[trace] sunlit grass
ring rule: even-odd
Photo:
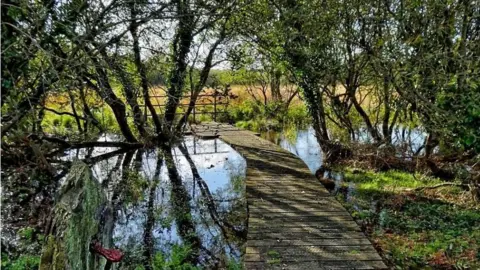
[[[420,174],[411,174],[406,172],[396,171],[378,172],[347,169],[344,176],[345,186],[344,192],[340,192],[337,196],[357,220],[362,224],[373,241],[382,251],[383,256],[391,266],[400,269],[476,269],[480,266],[479,262],[480,256],[480,209],[471,204],[464,204],[464,197],[466,192],[454,187],[443,188],[433,194],[414,190],[419,187],[430,186],[441,183],[441,180]]]

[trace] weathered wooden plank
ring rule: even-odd
[[[281,181],[276,180],[274,181],[270,181],[266,180],[262,182],[259,182],[247,181],[247,185],[252,188],[269,188],[286,189],[290,189],[294,188],[300,190],[308,190],[317,193],[327,193],[324,188],[324,187],[317,183],[304,181],[300,182],[293,182],[289,179],[285,179]]]
[[[351,230],[345,227],[346,226],[340,227],[313,227],[305,226],[289,227],[281,226],[283,227],[274,226],[272,227],[250,227],[248,233],[251,234],[255,234],[278,233],[311,233],[313,234],[341,232],[361,232],[357,225],[357,227],[352,226]]]
[[[320,260],[322,261],[298,262],[283,262],[272,260],[268,262],[249,262],[245,263],[245,268],[251,270],[263,270],[267,269],[272,270],[307,270],[342,269],[388,269],[385,265],[381,260],[365,261],[354,260],[334,261]]]
[[[248,203],[254,205],[260,203],[267,203],[278,204],[278,205],[295,203],[308,206],[317,207],[323,207],[329,205],[334,205],[341,206],[341,204],[332,197],[318,197],[314,199],[307,198],[299,196],[292,198],[276,197],[270,196],[272,197],[247,197]]]
[[[290,232],[286,230],[282,232],[275,232],[257,231],[253,230],[248,232],[247,240],[260,240],[264,239],[275,240],[279,239],[290,240],[296,239],[299,240],[303,240],[312,238],[333,239],[362,239],[366,237],[363,233],[359,232],[354,233],[349,231],[343,232]]]
[[[313,211],[305,212],[301,211],[287,212],[278,213],[270,211],[267,211],[270,209],[265,209],[262,211],[251,211],[249,210],[251,214],[255,214],[255,216],[256,216],[263,219],[284,218],[313,217],[333,217],[346,216],[350,218],[351,220],[351,217],[349,213],[344,211],[320,211],[317,209]]]
[[[360,230],[360,229],[357,223],[353,221],[345,221],[340,223],[338,222],[324,222],[320,223],[317,221],[307,221],[305,222],[301,222],[279,223],[270,223],[266,222],[258,223],[248,223],[249,230],[254,229],[262,229],[271,228],[271,230],[286,230],[286,228],[305,228],[324,229],[328,229],[337,228],[341,230],[347,230],[351,231]]]
[[[324,212],[328,212],[345,211],[345,209],[338,205],[323,205],[307,204],[303,204],[296,202],[291,202],[286,206],[283,204],[279,204],[271,203],[267,201],[259,202],[250,205],[249,210],[250,213],[262,212],[267,211],[274,213],[295,212],[304,212],[317,211],[320,209]]]
[[[361,251],[354,251],[341,253],[337,252],[330,252],[322,251],[313,253],[309,251],[300,249],[289,249],[289,251],[294,251],[296,252],[291,254],[273,253],[274,252],[266,253],[249,253],[245,254],[244,259],[245,262],[267,262],[270,260],[278,260],[282,262],[302,262],[309,261],[330,260],[334,261],[355,260],[381,260],[381,258],[376,251]],[[270,254],[276,254],[274,255],[268,255]]]
[[[291,247],[296,246],[337,246],[360,245],[371,245],[370,241],[366,238],[360,239],[337,239],[333,240],[331,239],[313,238],[305,239],[301,240],[297,239],[282,239],[274,240],[270,239],[254,240],[247,240],[247,247],[260,247],[264,246],[266,247],[289,246]]]
[[[300,252],[304,253],[306,252],[314,254],[315,253],[348,253],[371,252],[377,252],[371,245],[354,245],[350,246],[305,246],[298,250],[292,249],[288,247],[281,246],[267,247],[247,247],[245,253],[246,254],[266,254],[270,257],[278,257],[278,255],[288,255],[286,254],[295,255],[302,255],[297,253]]]
[[[329,223],[336,222],[340,223],[344,221],[351,221],[353,217],[349,216],[334,216],[328,217],[306,216],[289,217],[275,216],[271,217],[267,216],[258,217],[260,216],[252,217],[250,216],[249,220],[249,224],[253,224],[257,223],[262,224],[262,223],[285,222],[320,222],[318,223],[324,222]]]
[[[315,200],[320,199],[323,197],[328,197],[331,195],[323,194],[311,194],[304,192],[296,192],[279,190],[277,191],[273,189],[257,189],[253,190],[249,188],[248,190],[247,188],[247,195],[255,195],[259,198],[271,198],[277,196],[283,198],[292,199]]]
[[[382,269],[386,268],[378,254],[352,218],[344,208],[318,181],[299,158],[278,146],[260,138],[248,131],[238,130],[228,125],[212,123],[201,127],[192,127],[193,133],[208,134],[217,134],[239,152],[247,160],[246,189],[247,201],[249,212],[247,241],[244,259],[246,269]]]

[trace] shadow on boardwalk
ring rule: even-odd
[[[350,215],[332,195],[323,187],[299,158],[272,143],[262,139],[247,131],[230,131],[231,127],[222,131],[223,124],[207,128],[212,130],[244,156],[247,162],[246,188],[249,214],[248,223],[248,234],[244,261],[246,269],[386,269],[386,267],[381,258]]]

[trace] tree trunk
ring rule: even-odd
[[[173,55],[174,63],[169,78],[168,99],[166,104],[165,117],[168,130],[171,130],[175,117],[177,107],[181,98],[186,75],[187,61],[187,56],[190,51],[190,47],[193,40],[194,18],[191,12],[189,0],[176,0],[177,15],[179,16],[178,27],[174,38],[173,47]]]
[[[278,70],[273,68],[271,72],[271,78],[270,87],[273,101],[276,102],[280,102],[282,101],[281,88],[281,77],[282,73]]]
[[[90,87],[97,91],[101,98],[109,105],[113,112],[116,118],[118,124],[123,135],[128,142],[137,142],[137,140],[133,134],[128,124],[126,113],[126,109],[125,105],[122,100],[117,97],[113,91],[109,82],[108,77],[105,70],[101,67],[99,62],[95,57],[91,57],[95,67],[97,77],[96,79],[99,85],[98,87],[94,84],[87,78],[85,78]]]
[[[138,72],[140,74],[143,96],[145,104],[149,111],[153,120],[157,134],[158,134],[162,137],[164,136],[159,134],[163,133],[162,132],[162,124],[150,99],[148,83],[145,67],[141,60],[141,55],[138,34],[137,32],[138,26],[135,20],[137,16],[137,11],[135,7],[135,2],[131,1],[130,4],[130,9],[132,20],[130,27],[130,32],[132,36],[133,42],[134,61]]]
[[[99,269],[104,260],[90,252],[90,245],[93,239],[99,239],[100,229],[100,222],[97,215],[103,207],[106,201],[106,196],[100,184],[93,176],[88,165],[80,161],[75,161],[71,168],[65,184],[59,192],[58,201],[53,210],[53,220],[50,227],[47,232],[46,242],[44,246],[40,264],[40,270],[67,269],[83,269],[90,270]]]
[[[355,108],[362,118],[370,135],[371,135],[375,143],[381,143],[382,139],[377,130],[372,124],[367,113],[366,113],[362,107],[359,103],[355,95],[355,90],[349,89],[351,90],[347,90],[347,92]]]
[[[389,83],[388,77],[384,76],[383,87],[383,98],[384,112],[382,124],[382,128],[383,138],[385,143],[390,144],[391,142],[391,135],[389,127],[390,115],[391,110],[390,109],[390,102]]]
[[[195,106],[198,96],[201,92],[207,81],[212,65],[213,57],[216,50],[220,44],[225,38],[225,25],[221,32],[219,37],[210,49],[208,54],[205,60],[205,62],[200,74],[200,78],[197,84],[194,85],[194,90],[190,98],[189,105],[185,113],[177,125],[176,130],[179,131],[182,129]]]
[[[138,104],[137,99],[137,91],[135,91],[133,82],[131,77],[117,61],[111,57],[107,55],[106,51],[102,48],[101,53],[105,61],[109,66],[116,74],[122,85],[123,92],[125,93],[126,100],[132,110],[135,125],[141,137],[145,138],[147,136],[145,128],[145,120],[142,112]]]
[[[95,117],[91,111],[88,105],[83,87],[79,87],[80,98],[81,100],[83,105],[83,109],[84,117],[87,119],[84,123],[84,128],[85,132],[87,132],[89,123],[91,122],[95,127],[97,127],[100,132],[103,132],[104,130],[100,123]]]
[[[75,105],[75,98],[73,94],[72,94],[70,90],[67,90],[70,100],[70,104],[72,111],[73,114],[77,125],[78,131],[81,133],[83,133],[83,131],[80,119],[77,112]]]

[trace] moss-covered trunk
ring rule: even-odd
[[[40,269],[50,270],[57,269],[100,269],[105,263],[104,259],[90,252],[90,245],[92,240],[96,238],[99,242],[104,237],[99,237],[100,225],[100,219],[103,207],[106,201],[106,197],[101,186],[98,181],[94,178],[90,169],[86,164],[80,161],[75,161],[65,182],[59,192],[53,214],[53,220],[48,232],[48,236],[44,246],[40,265]]]

